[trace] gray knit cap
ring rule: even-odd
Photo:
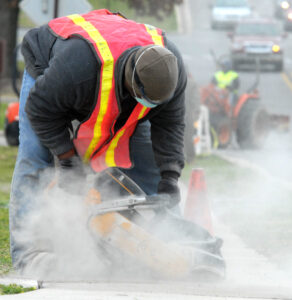
[[[161,46],[155,45],[150,45],[139,48],[139,50],[130,55],[126,63],[125,72],[126,85],[133,96],[133,87],[137,96],[142,97],[141,86],[145,95],[150,99],[154,101],[164,101],[170,99],[173,95],[177,85],[178,79],[178,70],[177,59],[175,55],[167,49]],[[133,71],[135,71],[134,76],[133,75]]]

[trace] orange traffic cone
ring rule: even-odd
[[[204,173],[204,170],[200,168],[197,168],[192,170],[191,176],[189,184],[188,193],[185,205],[184,212],[184,218],[199,225],[205,229],[211,234],[213,234],[213,229],[210,208],[207,198],[206,191],[206,185]]]

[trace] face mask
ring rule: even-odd
[[[144,99],[136,97],[135,96],[136,101],[143,105],[144,106],[149,108],[153,108],[157,106],[157,104],[153,104]]]

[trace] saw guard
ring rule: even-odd
[[[136,207],[128,208],[123,212],[110,212],[102,214],[91,214],[91,208],[96,207],[103,202],[105,190],[108,188],[107,184],[111,181],[111,185],[118,186],[118,189],[112,187],[110,196],[117,197],[118,194],[126,194],[143,196],[143,191],[125,175],[117,169],[112,169],[101,176],[102,180],[97,180],[97,185],[102,184],[100,190],[93,188],[89,191],[86,201],[88,205],[89,213],[88,227],[91,233],[98,243],[119,251],[125,258],[129,257],[132,260],[166,278],[174,279],[181,279],[189,277],[192,274],[198,272],[210,272],[220,278],[224,277],[225,271],[225,263],[219,252],[213,251],[220,249],[222,241],[209,235],[206,231],[200,228],[200,235],[210,239],[197,243],[189,240],[182,234],[176,233],[173,229],[179,225],[188,227],[187,231],[197,232],[199,227],[193,228],[193,224],[174,215],[164,210],[158,218],[156,213],[149,218],[142,215]],[[167,236],[163,236],[163,231],[169,229],[172,233]]]

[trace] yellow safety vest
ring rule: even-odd
[[[230,85],[234,79],[238,78],[238,73],[237,73],[233,71],[229,71],[226,73],[223,72],[223,71],[219,71],[215,73],[215,77],[217,81],[217,85],[218,87],[223,89]]]

